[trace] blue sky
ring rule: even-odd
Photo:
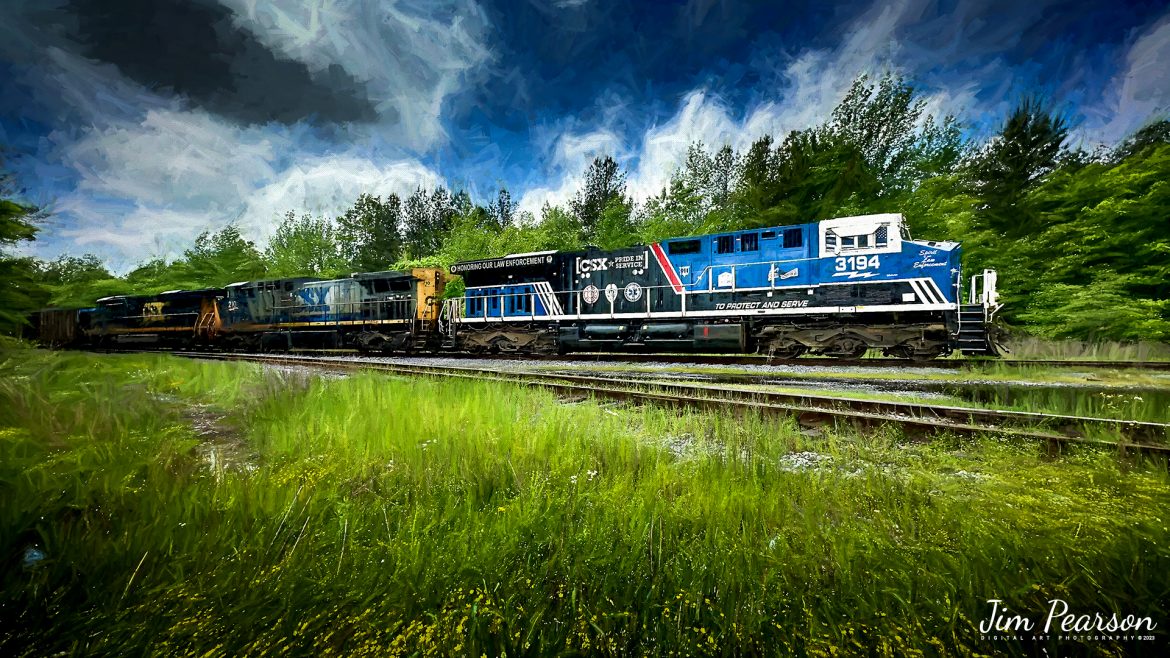
[[[593,156],[610,153],[629,171],[629,190],[638,200],[661,189],[691,141],[743,148],[765,133],[780,135],[821,122],[857,75],[896,71],[920,89],[932,112],[957,115],[972,136],[984,135],[1025,95],[1040,95],[1072,120],[1077,145],[1113,144],[1170,107],[1170,11],[1164,2],[926,2],[646,2],[560,1],[156,0],[5,0],[0,9],[0,143],[26,199],[51,211],[41,237],[29,250],[38,257],[96,252],[118,271],[147,257],[180,253],[200,231],[234,223],[263,244],[285,210],[337,214],[361,192],[407,194],[417,187],[444,184],[486,200],[505,185],[526,211],[569,199]]]

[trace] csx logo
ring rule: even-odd
[[[602,271],[608,269],[608,258],[598,258],[594,259],[578,259],[578,271],[583,273],[586,272]]]

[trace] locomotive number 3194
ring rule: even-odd
[[[857,271],[871,269],[878,269],[880,265],[879,255],[868,256],[859,255],[851,257],[839,257],[835,259],[835,271],[839,272],[852,271]]]

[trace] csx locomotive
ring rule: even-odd
[[[538,351],[763,352],[790,358],[807,353],[854,358],[875,347],[889,356],[925,360],[959,350],[968,355],[997,355],[997,348],[990,331],[998,307],[995,271],[986,270],[972,277],[966,303],[961,302],[963,280],[958,243],[912,240],[899,213],[829,219],[813,223],[672,239],[648,245],[610,251],[528,253],[453,265],[449,270],[465,279],[466,296],[446,302],[445,327],[457,347],[473,350]]]
[[[104,348],[135,347],[216,348],[273,351],[299,347],[316,348],[356,347],[364,350],[411,351],[433,351],[439,349],[441,337],[437,329],[446,274],[437,268],[417,268],[407,272],[358,273],[341,279],[293,278],[235,283],[223,288],[168,292],[146,296],[113,296],[98,300],[96,307],[77,310],[45,309],[33,321],[41,343],[55,346]]]
[[[791,359],[806,353],[855,358],[874,348],[890,356],[924,361],[957,350],[968,355],[998,355],[992,329],[998,305],[995,272],[987,269],[973,276],[965,292],[958,243],[911,240],[900,214],[884,214],[831,219],[806,224],[679,238],[620,250],[550,251],[457,263],[449,271],[465,280],[465,295],[441,301],[448,276],[441,269],[421,268],[406,272],[361,273],[333,280],[302,278],[237,283],[223,288],[104,298],[93,309],[41,311],[37,322],[43,343],[113,347],[144,344],[253,350],[284,350],[300,347],[352,347],[367,351],[440,351],[550,353],[581,351],[705,352],[761,352]]]

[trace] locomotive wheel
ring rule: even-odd
[[[839,336],[832,344],[830,348],[824,352],[826,355],[842,359],[854,359],[861,358],[869,348],[864,341],[855,336]]]
[[[378,353],[386,351],[386,341],[381,338],[376,338],[367,342],[359,344],[359,349],[363,354]]]
[[[502,336],[492,341],[491,350],[494,353],[514,353],[518,351],[520,346],[509,338]]]
[[[792,343],[781,347],[771,346],[768,351],[768,356],[781,359],[794,359],[799,357],[807,351],[807,347],[799,343]]]
[[[914,358],[914,349],[908,345],[897,345],[883,350],[884,355],[894,358],[913,360]]]
[[[894,358],[905,359],[916,362],[924,362],[929,361],[942,355],[947,351],[945,346],[918,348],[908,344],[904,344],[895,346],[884,351],[885,354]]]

